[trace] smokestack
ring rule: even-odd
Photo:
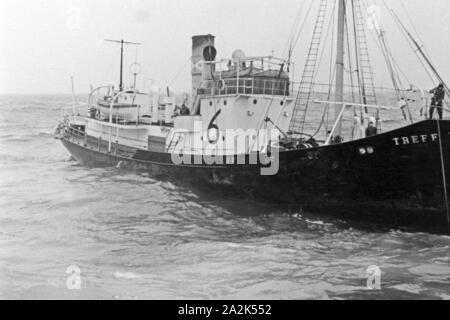
[[[214,46],[215,44],[215,36],[210,34],[206,35],[200,35],[192,37],[192,73],[191,71],[192,79],[192,88],[193,96],[195,95],[196,91],[200,86],[201,80],[206,80],[211,78],[211,74],[214,70],[211,65],[205,64],[204,65],[204,61],[214,61],[216,57],[217,52]]]

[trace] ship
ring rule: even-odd
[[[210,34],[194,36],[192,40],[192,93],[182,93],[156,88],[140,91],[135,86],[124,88],[122,74],[124,41],[119,41],[122,50],[119,88],[110,85],[91,89],[85,110],[65,113],[55,134],[76,162],[85,167],[113,167],[147,172],[151,177],[218,193],[239,195],[244,201],[249,199],[310,212],[333,214],[370,225],[449,232],[448,182],[450,178],[450,120],[430,120],[426,111],[420,119],[413,119],[408,103],[412,102],[399,87],[386,37],[380,27],[376,31],[393,79],[394,103],[383,105],[378,100],[372,76],[363,11],[363,2],[359,0],[320,0],[313,33],[300,81],[296,82],[290,47],[288,57],[278,58],[272,55],[248,56],[241,50],[236,50],[230,58],[218,59],[214,36]],[[327,18],[337,17],[337,23],[328,22],[336,40],[333,79],[321,94],[314,94],[315,81],[327,26]],[[426,65],[449,94],[447,86],[419,43],[392,12],[411,43],[417,47],[416,53],[428,59]],[[394,128],[385,128],[391,119],[383,120],[384,113],[399,115],[401,124]],[[356,68],[350,77],[352,87],[345,86],[345,68]],[[323,122],[331,113],[333,118],[328,126]],[[410,93],[424,92],[411,86]]]

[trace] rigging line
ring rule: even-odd
[[[352,97],[352,102],[355,103],[357,102],[355,98],[354,78],[352,68],[352,60],[350,38],[351,40],[350,33],[349,24],[348,20],[351,19],[353,22],[352,26],[355,26],[355,20],[354,1],[351,2],[352,8],[352,15],[347,14],[347,22],[345,25],[345,30],[347,38],[348,56],[348,60],[350,72],[349,76],[350,76],[351,91]],[[355,124],[352,120],[351,140],[353,140],[355,136]],[[353,117],[356,117],[357,115],[355,106],[353,106]],[[358,66],[358,56],[355,56],[355,62]],[[357,48],[356,37],[354,43],[355,49]],[[356,73],[358,78],[359,71],[357,66]],[[359,93],[361,88],[358,88]],[[358,81],[359,83],[359,78]]]
[[[412,84],[401,69],[394,56],[392,52],[392,50],[387,39],[385,35],[387,34],[386,31],[382,30],[378,33],[379,35],[380,40],[381,40],[386,51],[387,56],[392,65],[392,69],[399,85],[403,87],[403,83],[400,77],[400,73],[401,73],[409,84]]]
[[[417,29],[414,24],[412,19],[403,1],[404,0],[400,0],[400,2],[406,14],[407,18],[413,29],[416,34],[416,36],[422,44],[422,46],[424,42],[423,42]],[[426,48],[424,46],[424,50],[428,56],[430,56]]]
[[[396,62],[388,43],[386,43],[386,47],[388,51],[388,54],[392,62],[392,65],[395,72],[395,75],[399,84],[400,87],[405,88],[404,84],[400,76],[403,74],[399,68],[397,63]],[[406,83],[407,81],[410,86],[411,84],[411,82],[406,79]],[[386,41],[386,39],[383,40]]]
[[[370,61],[368,43],[368,37],[364,27],[361,26],[362,21],[358,21],[358,17],[359,19],[369,21],[369,18],[364,16],[363,10],[364,6],[364,2],[357,0],[353,0],[352,4],[355,34],[355,47],[360,49],[356,50],[357,60],[360,66],[360,70],[359,74],[361,98],[363,104],[368,104],[368,97],[373,96],[373,103],[377,105],[377,96],[375,88],[373,67]],[[380,110],[376,110],[376,121],[377,127],[380,126],[380,131],[381,133]],[[368,116],[369,111],[367,107],[363,111]],[[367,61],[362,61],[364,57]],[[367,7],[365,12],[368,12]]]
[[[261,123],[261,124],[258,129],[258,132],[261,132],[263,126],[267,126],[267,121],[264,120],[268,118],[270,110],[275,98],[275,96],[272,96],[270,102],[268,102],[266,110],[262,119],[260,119]],[[258,139],[256,139],[251,147],[251,148],[249,151],[254,149]],[[285,133],[283,132],[277,127],[278,130],[283,134]],[[276,124],[274,123],[273,124],[276,128]]]
[[[326,135],[328,133],[328,129],[329,115],[330,104],[327,104],[322,115],[321,121],[318,128],[314,134],[312,136],[313,138],[316,137],[322,127],[323,125],[326,131]],[[336,70],[336,66],[332,63],[331,62],[330,73],[330,79],[328,93],[327,97],[327,101],[331,100],[332,87],[334,83],[334,81]],[[332,45],[332,52],[334,48]],[[333,66],[334,66],[334,70],[333,71]],[[326,117],[326,122],[325,120]]]
[[[306,1],[302,1],[302,4],[298,11],[298,12],[295,18],[294,23],[291,30],[288,40],[283,51],[283,56],[285,56],[286,52],[288,49],[291,50],[290,48],[292,45],[293,40],[296,35],[296,31],[298,28],[301,21],[302,16],[304,8],[306,4]]]
[[[173,82],[179,78],[179,77],[186,68],[190,61],[191,61],[191,56],[185,63],[181,69],[180,69],[169,83],[169,86],[172,86]]]
[[[312,136],[314,139],[320,131],[323,125],[326,131],[326,135],[328,132],[328,128],[329,114],[330,104],[327,104],[322,115],[321,122],[319,125],[318,129],[316,131]],[[331,91],[331,87],[333,83],[331,83],[330,86],[328,94],[328,101],[330,101]],[[334,77],[336,70],[336,69],[335,68],[332,74]],[[326,117],[326,122],[325,120]]]
[[[401,84],[402,82],[398,74],[399,72],[403,76],[406,81],[411,87],[411,82],[410,80],[397,62],[394,56],[390,47],[389,43],[384,35],[386,33],[383,29],[380,21],[381,32],[385,33],[382,35],[385,42],[386,48],[388,53],[389,53],[388,57],[390,57],[397,75],[397,79],[398,79]],[[374,38],[377,45],[381,52],[385,49],[382,49],[378,42],[380,41],[380,36],[381,34],[375,28],[375,31],[377,34],[378,41]],[[366,8],[367,11],[368,9],[368,3],[367,1],[363,1]],[[374,37],[372,32],[371,34],[373,38]],[[375,5],[374,1],[372,5]]]
[[[437,79],[442,83],[444,83],[445,86],[447,91],[450,92],[448,88],[432,63],[424,52],[420,46],[412,36],[406,29],[399,19],[398,16],[393,13],[398,22],[406,35],[405,35],[411,47],[413,48],[413,44],[416,45],[417,49],[418,50],[413,49],[427,74],[430,78],[433,83],[435,81],[429,71],[425,64],[427,62],[428,66],[434,74]],[[450,102],[446,101],[445,100],[445,104],[450,107]],[[419,55],[419,51],[422,55],[422,57]],[[421,58],[422,58],[426,61],[424,62]],[[449,111],[449,109],[446,110]]]
[[[335,77],[336,67],[333,62],[334,52],[334,47],[335,46],[331,45],[330,65],[329,72],[330,77],[329,80],[328,96],[328,101],[330,101],[332,90],[332,86],[334,82]],[[314,138],[319,132],[323,125],[327,134],[328,130],[328,126],[329,114],[330,104],[327,104],[325,108],[318,128],[312,136]],[[336,33],[334,32],[336,29],[336,18],[334,14],[332,14],[332,18],[328,27],[329,28],[328,33],[330,30],[330,26],[332,29],[332,38],[331,43],[334,43]],[[333,8],[331,11],[332,13],[335,12],[336,6],[335,2]],[[325,52],[325,47],[322,51]],[[328,119],[325,121],[325,117]],[[306,114],[305,118],[306,119]]]
[[[389,49],[390,50],[390,54],[394,65],[396,68],[397,72],[401,74],[406,82],[407,82],[411,87],[412,83],[409,78],[402,69],[396,60],[392,53],[392,51],[393,50]],[[389,44],[388,45],[389,47]]]
[[[288,40],[283,51],[283,56],[289,48],[292,46],[292,42],[293,42],[300,24],[302,20],[301,20],[303,12],[303,7],[305,6],[306,2],[302,2],[302,5],[299,10],[293,24],[291,31],[289,35]]]
[[[394,75],[396,78],[399,85],[399,86],[404,87],[403,83],[400,77],[401,73],[411,87],[411,82],[402,70],[396,60],[393,54],[390,46],[388,41],[385,36],[386,32],[382,32],[384,33],[380,33],[381,39],[385,48],[386,52],[387,55],[390,61],[392,66],[392,70],[394,71]]]
[[[408,44],[421,64],[423,68],[430,80],[431,80],[434,84],[435,80],[429,71],[424,62],[420,56],[417,51],[417,48],[414,48],[413,43],[412,45],[411,40],[408,36],[407,32],[398,17],[393,10],[389,7],[385,1],[386,0],[383,0],[384,5],[385,7],[388,11],[397,25],[405,39]]]
[[[374,88],[374,74],[373,70],[372,65],[370,61],[367,42],[367,34],[364,27],[359,24],[363,23],[360,20],[358,24],[358,18],[362,19],[365,18],[364,14],[362,9],[364,4],[358,0],[354,0],[352,3],[353,15],[354,19],[355,37],[355,47],[359,48],[360,52],[357,52],[357,57],[355,58],[359,60],[360,68],[360,74],[361,84],[362,98],[364,104],[368,104],[367,100],[372,96],[375,104],[377,103],[376,98],[376,92]],[[376,116],[378,120],[379,118],[380,110],[378,110]],[[361,59],[365,55],[366,60]],[[367,107],[364,113],[368,113]],[[367,17],[365,21],[368,21]],[[365,62],[368,65],[364,65]]]
[[[422,56],[425,61],[438,79],[439,80],[442,82],[443,82],[443,80],[437,71],[437,70],[434,65],[430,59],[425,53],[420,45],[413,37],[410,33],[405,30],[405,31],[410,39],[414,44],[417,48],[417,50]]]
[[[336,29],[337,31],[337,22],[336,15],[333,14],[332,17],[333,28],[332,33],[330,63],[329,71],[330,77],[328,82],[329,84],[328,96],[327,97],[329,102],[331,99],[332,90],[336,77],[335,79],[336,70],[336,66],[334,62],[336,61],[335,56],[335,48],[333,44],[334,44],[337,34]],[[327,106],[324,111],[325,112],[326,112],[327,119],[324,125],[325,131],[326,129],[325,136],[328,134],[329,118],[330,104],[327,104]],[[335,12],[337,3],[335,1],[332,12]]]
[[[412,48],[427,74],[430,78],[433,83],[435,81],[430,73],[428,68],[432,71],[437,80],[444,84],[446,91],[450,93],[450,90],[445,83],[443,79],[436,69],[434,65],[430,59],[424,51],[423,46],[421,46],[406,28],[399,18],[392,9],[391,13],[402,31],[408,42]],[[445,100],[445,104],[450,107],[450,102],[446,101]],[[429,65],[427,69],[427,67],[425,64]]]
[[[378,33],[379,35],[379,39],[383,52],[389,71],[393,84],[394,88],[396,92],[399,99],[399,93],[400,89],[399,84],[397,81],[397,77],[395,75],[395,71],[390,58],[389,52],[384,36],[384,32],[382,31]]]
[[[411,39],[409,39],[407,34],[406,33],[406,32],[402,27],[401,23],[398,21],[396,16],[394,12],[389,8],[384,0],[383,1],[386,8],[389,12],[395,22],[400,30],[401,33],[410,47],[413,52],[427,75],[431,82],[435,82],[435,80],[429,71],[422,59],[418,54],[416,49],[411,43]]]
[[[306,24],[307,19],[304,19],[301,27],[296,36],[296,39],[293,44],[291,51],[293,52],[293,51],[296,47],[298,43],[300,36],[301,35]],[[308,17],[311,11],[314,1],[312,0],[310,5],[306,14],[306,17]]]
[[[355,39],[355,54],[357,56],[355,57],[356,65],[356,69],[358,82],[359,98],[361,103],[363,103],[362,80],[361,81],[360,69],[360,65],[358,57],[359,55],[359,49],[357,44]],[[357,38],[356,23],[355,17],[354,14],[354,2],[352,1],[351,3],[352,7],[353,21],[353,25],[354,37]]]
[[[412,84],[410,80],[400,66],[393,55],[391,47],[385,35],[388,33],[381,31],[384,33],[379,35],[383,37],[382,38],[388,57],[392,63],[393,68],[395,72],[397,78],[401,86],[403,86],[400,76],[400,74],[403,76],[406,81],[410,85]]]
[[[347,23],[345,25],[345,31],[347,36],[348,58],[350,73],[350,79],[352,98],[352,102],[356,103],[355,99],[354,84],[354,80],[352,68],[352,58],[351,54],[350,37],[350,32],[348,26],[349,25],[348,20]],[[350,19],[350,17],[351,16],[347,15],[347,19]],[[352,4],[353,6],[353,2],[352,0]]]
[[[389,57],[389,54],[386,49],[385,46],[383,35],[380,35],[380,41],[383,48],[383,52],[389,72],[394,89],[398,100],[400,100],[401,96],[401,94],[399,84],[397,81],[397,76],[396,78],[395,72],[393,68],[392,63]]]
[[[327,101],[332,100],[330,99],[332,92],[332,88],[334,83],[335,77],[336,67],[334,61],[334,47],[335,46],[331,45],[331,51],[330,60],[329,73],[330,77],[328,83],[328,88]],[[327,104],[324,110],[321,121],[317,130],[312,136],[315,137],[319,133],[322,126],[324,126],[326,136],[328,132],[329,112],[330,108],[330,104]],[[335,38],[336,34],[335,32],[336,28],[336,16],[332,13],[331,25],[332,23],[332,38],[331,43],[334,43]],[[332,12],[335,12],[336,6],[336,2],[333,7]]]
[[[320,66],[325,52],[325,48],[327,41],[328,40],[331,28],[334,23],[334,14],[336,1],[331,14],[333,17],[328,25],[323,43],[324,43],[321,54],[320,54],[317,66]],[[312,93],[313,93],[318,74],[319,73],[317,69],[316,68],[312,81],[312,89],[308,96],[308,101],[310,98]],[[303,120],[301,132],[303,132],[306,120],[307,110],[308,112],[309,103],[307,103],[304,114],[302,121]]]
[[[397,99],[400,99],[400,95],[398,85],[396,84],[395,77],[393,77],[392,69],[391,68],[391,64],[386,54],[385,49],[381,40],[382,34],[380,34],[379,30],[375,29],[376,36],[375,37],[374,32],[369,32],[378,48],[382,54],[385,60],[385,61],[388,71],[390,77],[394,88],[394,91],[397,97]],[[367,3],[365,3],[366,7],[367,9]]]
[[[313,33],[306,59],[306,61],[299,89],[294,107],[294,116],[296,123],[297,121],[302,128],[298,128],[301,133],[303,131],[306,119],[307,110],[310,100],[309,102],[313,89],[314,81],[314,77],[317,67],[318,55],[322,44],[321,40],[323,35],[323,30],[325,18],[326,10],[328,7],[327,0],[321,0],[319,4],[318,10]],[[297,106],[301,100],[304,100],[304,108],[301,112],[297,110]],[[304,90],[304,86],[308,85],[307,93],[305,91],[306,97],[301,98]],[[316,52],[313,59],[312,51]],[[313,60],[313,65],[308,64]],[[313,40],[319,40],[318,44]],[[292,120],[290,127],[293,127]],[[312,70],[308,70],[311,66]]]
[[[396,87],[396,92],[398,100],[402,99],[406,99],[406,95],[403,94],[403,93],[398,86],[398,85],[403,86],[403,85],[400,78],[396,72],[395,67],[392,62],[393,60],[392,52],[390,52],[390,49],[387,44],[383,34],[381,34],[380,40],[381,40],[387,52],[386,52],[389,58],[388,63],[389,63],[392,74],[393,82]],[[401,110],[405,120],[407,121],[407,116],[403,108],[406,107],[409,113],[409,117],[411,121],[413,124],[413,120],[409,106],[406,104],[407,105],[403,106]]]
[[[402,33],[409,45],[411,49],[414,53],[415,55],[429,79],[433,84],[435,81],[435,80],[430,72],[426,66],[424,62],[418,53],[416,48],[414,48],[407,36],[407,34],[403,31]]]
[[[328,103],[326,113],[327,111],[327,119],[325,124],[325,128],[326,130],[325,135],[327,136],[329,130],[330,124],[330,115],[331,105],[329,104]],[[332,74],[332,78],[328,96],[329,101],[331,100],[332,88],[335,84],[335,79],[337,70],[335,65]]]

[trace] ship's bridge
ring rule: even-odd
[[[222,141],[232,132],[256,132],[256,136],[262,132],[277,131],[281,137],[287,131],[292,117],[295,100],[294,86],[289,75],[294,65],[285,60],[271,56],[246,57],[241,50],[234,51],[232,59],[215,60],[210,58],[214,56],[213,47],[204,46],[202,63],[194,64],[193,75],[193,95],[191,111],[189,116],[176,117],[174,125],[175,131],[169,136],[167,148],[169,151],[179,137],[183,137],[175,150],[185,152],[191,152],[195,149],[196,129],[209,133],[214,127],[217,132],[218,139]],[[253,152],[260,152],[266,148],[269,142],[258,144],[254,141],[238,150],[228,150],[230,154],[243,154]],[[222,149],[217,145],[205,146],[205,148]],[[198,140],[198,146],[206,140]],[[255,139],[253,134],[251,139]]]
[[[211,96],[220,95],[235,95],[240,94],[263,95],[288,96],[292,95],[293,86],[288,72],[293,68],[293,64],[285,60],[271,56],[251,57],[246,57],[242,54],[230,59],[225,59],[218,61],[204,61],[203,79],[194,94]]]

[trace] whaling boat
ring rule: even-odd
[[[391,103],[381,104],[373,80],[366,35],[363,2],[359,0],[320,0],[314,29],[300,82],[295,82],[292,61],[293,44],[286,59],[269,56],[248,57],[240,50],[236,50],[231,58],[218,60],[214,35],[193,36],[192,41],[192,94],[186,94],[154,89],[142,92],[134,87],[124,90],[122,74],[124,40],[120,42],[122,47],[120,84],[118,90],[111,86],[97,88],[90,92],[86,114],[74,111],[62,120],[55,134],[78,163],[89,167],[118,167],[148,171],[152,177],[218,190],[228,190],[270,203],[291,205],[318,212],[337,213],[365,222],[375,222],[391,226],[427,228],[448,231],[449,219],[447,184],[450,178],[450,120],[413,119],[410,107],[418,100],[426,108],[426,94],[415,87],[401,91],[397,64],[390,50],[386,35],[378,25],[375,29],[394,87]],[[333,53],[334,69],[328,89],[320,91],[315,83],[327,33],[333,28],[336,40]],[[409,41],[416,46],[418,54],[435,79],[443,84],[448,96],[448,88],[427,54],[394,13],[390,11]],[[401,125],[391,129],[388,125],[393,115],[399,115]],[[346,70],[356,70],[347,76],[351,86],[346,85]],[[420,93],[419,99],[411,97]],[[385,114],[391,118],[382,119]]]

